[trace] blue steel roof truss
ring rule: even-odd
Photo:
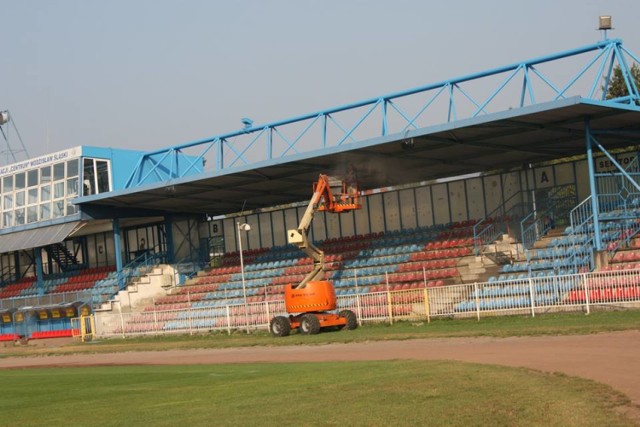
[[[180,169],[178,161],[171,161],[171,167],[167,168],[165,162],[168,158],[181,156],[185,150],[199,147],[200,151],[192,155],[198,161],[203,161],[210,152],[215,152],[212,173],[221,174],[240,165],[250,165],[263,161],[280,160],[309,151],[299,147],[303,138],[308,137],[318,144],[313,149],[320,149],[354,143],[363,140],[355,136],[355,132],[367,125],[379,114],[381,121],[377,127],[378,133],[365,132],[370,137],[383,137],[391,133],[400,133],[423,127],[417,122],[428,114],[435,101],[443,96],[447,97],[446,119],[439,122],[450,122],[491,113],[490,107],[494,101],[516,77],[520,76],[521,80],[517,103],[519,107],[548,101],[569,98],[568,91],[575,86],[588,71],[598,64],[594,80],[584,98],[594,99],[602,82],[605,89],[598,99],[604,100],[615,63],[621,67],[629,95],[608,101],[614,103],[634,104],[640,97],[638,90],[632,78],[626,56],[639,63],[638,58],[624,47],[621,40],[603,40],[588,46],[433,84],[285,120],[186,143],[144,154],[127,181],[126,188],[184,177],[193,172],[196,162],[190,161]],[[555,83],[539,69],[539,65],[581,55],[590,52],[595,53],[578,71],[562,84]],[[490,76],[504,75],[504,78],[490,95],[481,101],[473,97],[463,84],[480,82]],[[413,114],[405,111],[397,102],[401,99],[430,92],[436,92]],[[554,93],[551,99],[543,99],[535,93],[533,75]],[[364,112],[349,125],[339,118],[342,113],[351,112],[364,107]],[[465,114],[459,105],[459,98],[469,102],[475,108]],[[292,136],[287,136],[283,130],[291,128],[293,124],[302,125],[302,129]],[[392,129],[389,114],[396,112],[395,117],[403,122],[401,126]],[[244,146],[234,143],[238,138],[251,136],[249,143]],[[278,154],[275,149],[276,140],[282,143],[283,147]],[[331,124],[336,135],[330,139],[328,129]],[[318,131],[310,136],[312,130]]]
[[[584,149],[583,115],[594,116],[593,126],[608,127],[612,122],[597,122],[596,118],[624,117],[616,122],[630,129],[635,127],[636,117],[640,96],[631,76],[629,63],[640,61],[617,40],[605,40],[588,46],[338,107],[186,143],[144,154],[129,177],[124,190],[79,199],[79,203],[125,206],[125,199],[131,203],[148,202],[146,208],[175,210],[179,200],[189,200],[181,208],[201,206],[198,211],[227,214],[244,206],[248,209],[302,200],[308,178],[340,162],[361,162],[377,157],[400,169],[435,168],[413,177],[421,180],[505,167],[511,159],[514,163],[547,160],[577,153],[578,145]],[[615,64],[621,67],[629,95],[607,101],[606,96]],[[568,72],[555,82],[546,71],[552,66],[560,66]],[[399,143],[411,142],[411,150],[401,151]],[[501,155],[501,159],[493,161],[494,155]],[[136,199],[126,199],[135,193]]]

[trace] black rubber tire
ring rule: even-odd
[[[318,318],[313,314],[306,314],[301,317],[299,330],[301,334],[310,334],[308,335],[318,334],[320,331],[320,322]]]
[[[276,337],[281,337],[288,336],[291,330],[291,326],[290,322],[288,318],[284,316],[277,316],[271,319],[269,329],[271,334]]]
[[[344,329],[349,330],[353,330],[357,328],[358,326],[357,318],[354,312],[350,310],[343,310],[338,313],[339,317],[347,319],[346,320],[346,324],[344,325]]]

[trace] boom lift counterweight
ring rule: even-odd
[[[337,307],[335,292],[332,283],[324,279],[325,264],[324,257],[324,252],[308,240],[308,234],[315,212],[322,211],[333,213],[340,213],[360,209],[359,196],[359,191],[355,182],[346,182],[320,173],[318,181],[314,184],[313,195],[308,205],[297,229],[288,230],[288,242],[296,245],[307,255],[313,259],[313,270],[298,284],[288,284],[285,288],[285,305],[290,317],[280,316],[274,317],[270,323],[270,331],[275,336],[284,336],[289,335],[291,329],[299,329],[302,334],[314,334],[319,332],[321,328],[333,326],[349,329],[354,329],[358,326],[355,314],[349,310],[344,310],[337,314],[329,312]]]

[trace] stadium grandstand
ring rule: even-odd
[[[458,316],[479,318],[485,314],[535,314],[561,310],[589,310],[595,306],[631,306],[640,302],[640,169],[637,150],[640,127],[640,94],[631,70],[640,60],[617,39],[607,39],[587,46],[263,125],[244,120],[242,129],[150,152],[83,146],[0,166],[0,340],[48,338],[80,335],[117,336],[161,333],[266,329],[272,316],[285,313],[283,290],[286,284],[300,282],[312,267],[312,261],[287,241],[287,230],[297,227],[319,173],[340,176],[355,173],[363,193],[361,209],[335,215],[318,211],[309,236],[325,253],[326,277],[334,283],[339,307],[354,310],[359,322]],[[612,97],[609,89],[616,70],[620,70],[626,92]]]

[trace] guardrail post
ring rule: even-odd
[[[425,313],[427,318],[427,322],[430,323],[430,309],[429,296],[427,288],[426,287],[423,289],[424,293],[424,297]]]
[[[581,276],[583,283],[583,287],[585,294],[585,304],[586,314],[589,315],[590,313],[590,307],[589,294],[587,280],[586,275],[584,272]]]
[[[121,305],[120,307],[120,317],[121,325],[122,335],[123,339],[127,337],[126,336],[124,325],[124,320]]]
[[[358,288],[358,283],[357,270],[355,269],[353,270],[354,276],[356,293],[356,297],[357,317],[359,326],[363,325],[362,324],[362,316],[361,305],[360,296]]]
[[[225,305],[226,309],[227,327],[228,335],[231,335],[231,331],[230,316],[230,312],[229,305]]]
[[[477,320],[479,321],[480,319],[480,313],[479,294],[477,282],[474,282],[474,292],[476,307]]]
[[[386,285],[387,291],[387,296],[388,312],[389,320],[390,324],[393,324],[393,319],[392,302],[389,285],[388,278],[388,272],[385,272]]]
[[[530,297],[531,313],[532,317],[535,317],[535,302],[533,284],[533,280],[534,279],[530,278],[528,279],[529,285]]]

